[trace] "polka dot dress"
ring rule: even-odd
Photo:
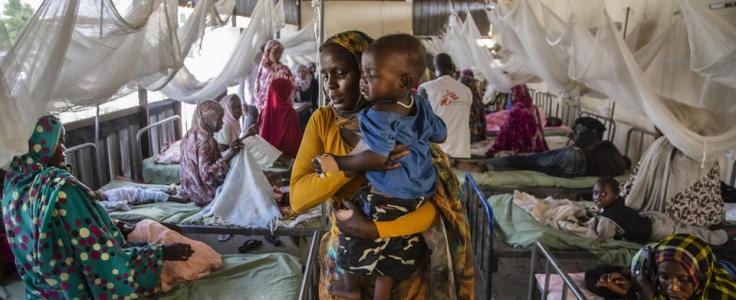
[[[48,116],[40,119],[29,142],[29,153],[14,160],[8,173],[2,200],[3,218],[8,239],[20,275],[25,285],[28,299],[133,299],[152,295],[159,283],[162,264],[162,252],[158,246],[145,244],[135,246],[127,244],[122,235],[103,208],[98,205],[89,195],[90,190],[65,170],[48,166],[59,142],[61,123],[54,117]]]

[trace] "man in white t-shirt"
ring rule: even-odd
[[[446,142],[440,145],[444,152],[453,158],[470,158],[470,137],[469,118],[472,99],[472,93],[470,89],[455,79],[454,76],[456,70],[453,62],[450,56],[444,53],[440,53],[434,58],[435,70],[438,78],[432,81],[426,82],[420,86],[420,93],[425,92],[433,110],[446,124],[448,131],[448,136]]]

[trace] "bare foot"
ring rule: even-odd
[[[333,281],[329,289],[329,293],[334,296],[340,297],[342,298],[358,300],[360,299],[360,295],[359,291],[351,291],[347,290],[347,288],[343,283],[338,281]]]

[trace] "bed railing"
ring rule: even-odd
[[[645,149],[645,138],[648,136],[652,138],[652,140],[656,139],[656,133],[642,128],[637,128],[635,127],[628,130],[627,135],[624,153],[624,155],[632,159],[636,158],[640,158]],[[638,137],[638,146],[636,152],[629,152],[633,150],[632,141],[636,140]],[[636,156],[632,155],[636,153]]]
[[[65,153],[67,156],[67,163],[72,164],[71,173],[88,186],[95,189],[102,185],[102,179],[100,175],[99,168],[98,152],[97,147],[94,143],[86,143],[75,146],[66,149]]]
[[[315,300],[319,298],[318,283],[319,285],[319,262],[318,255],[321,238],[321,231],[318,230],[313,233],[308,256],[305,267],[304,274],[305,278],[302,282],[300,289],[299,300]]]
[[[181,116],[175,115],[153,123],[138,130],[136,134],[136,141],[139,146],[137,153],[138,157],[137,162],[140,163],[142,169],[142,162],[145,158],[143,154],[143,145],[141,140],[144,133],[148,133],[149,141],[149,149],[151,154],[159,153],[160,151],[167,142],[174,142],[178,138],[175,128],[181,128]],[[171,122],[175,126],[173,129],[174,133],[166,132],[166,130],[172,131],[172,127],[167,127]],[[157,128],[158,132],[152,130]]]
[[[552,267],[552,271],[556,273],[561,277],[563,284],[562,294],[560,299],[567,299],[568,288],[578,300],[588,300],[568,275],[567,273],[562,270],[554,256],[541,242],[537,241],[531,253],[531,263],[529,276],[528,299],[535,299],[536,277],[535,277],[539,252],[544,256],[542,258],[546,261],[545,268],[545,274],[544,287],[541,291],[542,295],[540,299],[547,299],[549,291],[550,277],[550,266]]]
[[[481,280],[485,285],[486,295],[486,299],[491,299],[492,295],[492,274],[497,266],[495,258],[492,254],[493,250],[493,211],[485,199],[484,195],[471,175],[466,174],[463,188],[464,198],[467,199],[464,204],[466,209],[468,219],[468,223],[471,228],[471,238],[476,270]]]

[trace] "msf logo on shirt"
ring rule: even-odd
[[[439,103],[442,106],[448,106],[459,99],[459,96],[457,95],[453,92],[449,90],[448,89],[442,97]]]

